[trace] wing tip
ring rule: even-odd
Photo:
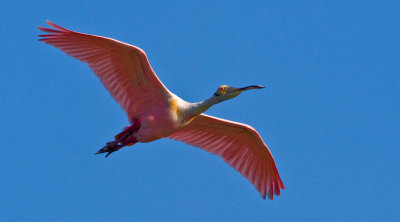
[[[36,27],[41,31],[46,33],[48,34],[41,34],[37,36],[40,38],[39,41],[42,41],[47,42],[45,41],[53,37],[57,37],[61,35],[63,35],[67,33],[71,33],[74,31],[71,31],[60,26],[55,24],[48,20],[46,20],[46,22],[51,28],[44,27],[40,26]]]
[[[38,29],[44,32],[54,33],[65,32],[72,32],[72,31],[55,24],[48,20],[46,20],[46,22],[51,28],[49,28],[38,26]],[[54,29],[51,29],[52,27]]]
[[[279,186],[279,187],[281,190],[285,189],[285,187],[282,182],[281,180]]]
[[[281,196],[281,190],[285,189],[285,188],[279,176],[280,175],[278,175],[275,181],[267,185],[266,184],[265,190],[263,189],[259,189],[259,187],[256,187],[256,188],[259,192],[261,196],[264,200],[268,197],[268,199],[273,200],[274,198],[274,196]]]
[[[65,31],[69,32],[70,30],[64,28],[58,25],[57,25],[54,23],[48,20],[46,20],[46,23],[51,27],[61,31]]]
[[[261,194],[261,196],[265,201],[266,199],[266,194]]]

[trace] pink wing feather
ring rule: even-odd
[[[50,34],[39,35],[41,41],[56,47],[71,56],[81,61],[86,62],[100,79],[103,84],[113,97],[123,108],[127,114],[131,122],[139,115],[154,107],[155,103],[166,102],[169,95],[169,91],[161,82],[153,71],[143,50],[139,48],[110,38],[80,33],[69,30],[47,21],[48,25],[55,29],[37,27],[42,31]]]
[[[218,118],[203,114],[201,114],[188,125],[182,129],[172,134],[169,138],[181,141],[190,145],[195,146],[214,154],[221,156],[223,160],[238,171],[254,185],[264,199],[268,196],[271,199],[273,199],[273,194],[280,195],[280,189],[284,189],[284,186],[279,175],[272,156],[268,148],[254,128],[250,126],[243,124]]]

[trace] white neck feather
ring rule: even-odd
[[[185,107],[181,107],[181,111],[186,122],[194,117],[199,115],[204,112],[208,109],[213,105],[218,103],[222,101],[218,101],[213,95],[212,97],[208,99],[201,102],[193,103],[188,103],[183,106]]]

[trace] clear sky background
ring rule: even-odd
[[[400,75],[400,5],[399,1],[182,1],[77,1],[17,1],[5,0],[0,8],[1,41],[0,108],[0,221],[398,221],[400,217],[399,117]],[[108,157],[93,154],[129,123],[125,114],[86,65],[37,40],[37,26],[45,26],[46,19],[72,30],[114,38],[140,47],[145,50],[156,73],[169,89],[186,100],[194,102],[209,98],[219,85],[245,86],[254,84],[265,85],[266,89],[250,91],[210,109],[205,113],[249,124],[256,128],[271,149],[286,190],[272,201],[262,199],[250,183],[216,156],[176,141],[166,139],[122,149]]]

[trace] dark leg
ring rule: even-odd
[[[105,157],[109,156],[112,153],[122,148],[123,146],[125,146],[120,143],[116,141],[113,141],[109,142],[101,149],[94,154],[98,154],[108,152],[106,156]]]
[[[139,129],[140,126],[138,122],[135,122],[134,124],[130,126],[125,128],[124,131],[115,136],[115,141],[108,142],[104,147],[94,154],[98,154],[108,152],[105,157],[107,157],[112,153],[124,147],[125,146],[129,146],[133,145],[137,142],[133,135],[132,134]]]

